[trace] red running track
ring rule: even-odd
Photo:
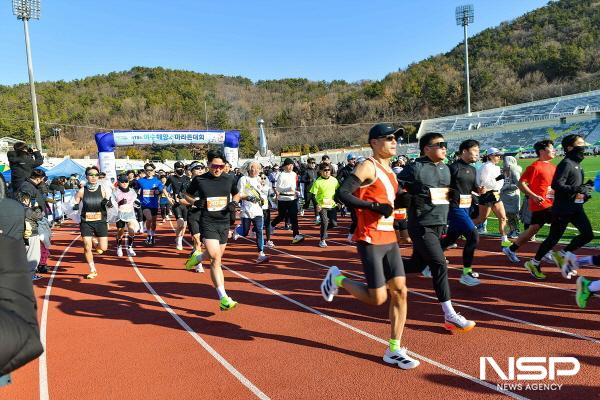
[[[277,229],[270,263],[255,265],[257,249],[247,238],[230,244],[224,260],[227,293],[241,304],[230,312],[219,312],[217,297],[208,272],[199,275],[181,268],[189,250],[177,251],[173,248],[174,235],[170,223],[161,224],[155,248],[145,248],[139,238],[136,258],[116,257],[114,248],[95,260],[100,275],[94,280],[82,279],[87,269],[74,225],[68,225],[57,231],[52,245],[54,274],[51,284],[47,278],[34,283],[46,347],[46,355],[12,374],[14,383],[0,390],[1,399],[160,399],[337,398],[488,399],[504,398],[555,399],[585,399],[600,397],[600,300],[592,298],[587,310],[579,310],[574,303],[574,282],[564,280],[554,266],[547,265],[548,281],[534,283],[522,266],[510,264],[499,250],[498,240],[484,239],[474,262],[483,282],[476,288],[459,284],[461,249],[449,251],[451,287],[456,310],[477,321],[477,327],[467,334],[451,335],[442,328],[442,315],[429,280],[418,275],[408,275],[409,309],[403,344],[421,360],[421,367],[407,372],[380,361],[390,332],[386,306],[376,307],[366,306],[342,291],[331,304],[323,301],[318,287],[328,265],[337,265],[351,276],[363,276],[354,248],[346,243],[344,229],[332,230],[327,249],[318,248],[318,229],[302,217],[302,231],[310,236],[300,245],[290,245],[291,232]],[[523,386],[501,391],[496,384],[502,383],[488,367],[488,382],[479,379],[480,357],[493,357],[504,367],[509,356],[576,357],[582,366],[577,376],[559,377],[554,381],[518,381]],[[600,268],[581,271],[587,276],[600,278]],[[537,245],[524,246],[523,256],[531,256]],[[403,255],[410,255],[410,248],[402,248]],[[560,385],[560,390],[551,390],[550,384]],[[525,387],[528,383],[548,386]]]

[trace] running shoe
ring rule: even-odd
[[[432,274],[429,266],[426,266],[421,272],[422,276],[426,278],[432,278]]]
[[[43,278],[42,276],[35,273],[33,273],[32,276],[32,281],[35,281]]]
[[[327,244],[325,240],[320,240],[318,246],[319,244],[319,247],[323,248],[327,247]]]
[[[347,237],[347,241],[350,243],[354,243],[353,238],[353,234],[351,233],[349,233]]]
[[[274,248],[275,246],[273,242],[273,241],[270,240],[265,243],[265,247],[270,248]]]
[[[116,253],[118,257],[122,257],[123,255],[123,251],[121,246],[118,246],[117,249]]]
[[[459,281],[462,284],[468,286],[476,286],[480,284],[481,283],[479,279],[478,280],[479,274],[476,272],[471,272],[467,273],[463,273]]]
[[[185,263],[185,268],[186,270],[190,270],[192,269],[201,262],[198,258],[201,254],[201,252],[195,249]]]
[[[305,212],[306,211],[302,208],[300,211],[300,216],[304,216]]]
[[[176,250],[183,250],[183,246],[182,243],[177,243],[176,246]]]
[[[533,235],[530,239],[530,241],[534,242],[537,241],[536,235]]]
[[[284,230],[292,230],[292,229],[291,225],[287,224],[284,226]]]
[[[84,279],[93,279],[97,277],[98,275],[97,271],[92,271],[84,277],[86,278]]]
[[[150,246],[151,244],[151,237],[149,236],[147,236],[144,242],[146,244],[144,245]]]
[[[552,251],[552,258],[554,262],[560,270],[562,275],[566,279],[572,279],[570,278],[578,273],[573,269],[573,264],[575,256],[570,253],[565,253],[561,251]]]
[[[331,302],[335,296],[338,292],[338,288],[335,282],[335,278],[341,274],[341,272],[337,266],[331,266],[328,271],[320,286],[322,294],[326,302]]]
[[[153,246],[155,245],[155,237],[153,234],[150,238],[150,245]]]
[[[204,273],[205,271],[202,265],[203,264],[200,264],[196,265],[196,266],[194,270],[197,273]]]
[[[128,248],[127,246],[127,255],[131,257],[135,257],[136,255],[135,251],[134,251],[133,247],[129,246]]]
[[[458,247],[457,243],[453,243],[449,245],[446,249],[454,249]]]
[[[550,251],[546,253],[542,259],[542,261],[552,264],[556,263],[555,262],[554,259],[552,255],[552,253],[554,252]]]
[[[38,264],[37,270],[36,268],[37,273],[44,273],[42,274],[48,273],[48,270],[46,265],[40,264],[39,266]]]
[[[510,240],[506,240],[501,242],[501,246],[502,248],[511,246],[513,244]]]
[[[464,317],[458,313],[451,315],[446,315],[445,318],[444,328],[452,332],[467,332],[471,330],[475,327],[476,323],[473,321],[468,320]]]
[[[582,276],[577,278],[576,285],[576,302],[579,307],[583,309],[587,307],[588,300],[592,294],[589,289],[589,285],[590,285],[592,281]]]
[[[239,228],[242,226],[238,224],[239,225],[236,225],[235,229],[234,229],[232,238],[235,242],[240,236],[240,234],[238,232],[238,228]]]
[[[507,256],[510,261],[514,263],[518,263],[521,261],[520,260],[515,252],[510,249],[510,247],[503,247],[502,249],[503,253]]]
[[[314,221],[315,226],[316,225],[320,225],[321,221],[320,218],[317,217]]]
[[[420,365],[420,361],[412,358],[407,354],[407,348],[403,347],[396,351],[391,351],[388,346],[383,357],[383,361],[389,364],[394,364],[398,365],[402,369],[410,369],[415,368]]]
[[[225,311],[230,310],[234,308],[239,304],[228,296],[224,296],[220,301],[220,309],[221,311]]]
[[[259,254],[256,261],[257,265],[259,263],[265,262],[269,260],[269,257],[264,254]]]
[[[293,237],[292,244],[296,244],[304,240],[304,236],[299,234]]]
[[[532,261],[534,260],[528,260],[524,265],[524,266],[534,278],[540,280],[544,280],[546,279],[546,275],[542,273],[539,269],[539,265],[537,265]]]

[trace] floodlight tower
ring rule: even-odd
[[[468,115],[471,115],[470,97],[469,69],[468,56],[468,42],[467,33],[468,25],[474,22],[474,9],[473,5],[465,5],[456,7],[455,13],[457,25],[463,26],[464,30],[465,59],[465,81],[466,103],[466,107]]]
[[[30,46],[28,22],[29,19],[40,19],[41,0],[12,0],[13,13],[17,18],[23,21],[24,27],[26,49],[28,69],[34,123],[34,130],[36,146],[41,153],[42,150],[42,145],[39,124],[33,70]]]

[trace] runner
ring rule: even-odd
[[[261,183],[260,190],[262,197],[268,199],[262,206],[263,218],[263,222],[265,233],[265,247],[270,248],[276,247],[271,239],[272,230],[271,229],[271,213],[270,200],[274,198],[275,194],[266,174],[262,171],[259,176],[260,176]]]
[[[117,177],[118,186],[114,193],[115,200],[118,207],[118,221],[116,222],[117,232],[117,256],[123,256],[122,242],[127,228],[127,235],[126,243],[127,255],[132,257],[136,256],[133,246],[135,234],[139,229],[139,224],[136,217],[135,208],[139,208],[140,204],[135,191],[129,187],[129,180],[127,174],[122,174]]]
[[[202,251],[202,244],[200,226],[202,214],[202,210],[194,205],[194,201],[187,201],[184,194],[189,186],[188,182],[188,186],[182,189],[179,194],[179,203],[187,207],[188,213],[187,219],[189,230],[193,240],[193,249],[185,264],[185,270],[191,270],[195,268],[195,272],[199,273],[203,273],[204,269],[201,263],[207,257],[207,253]],[[198,176],[203,176],[205,167],[202,163],[195,161],[189,165],[189,169],[191,176],[191,180]]]
[[[167,180],[166,185],[171,187],[174,202],[173,211],[176,221],[176,239],[175,244],[177,250],[183,250],[183,238],[187,224],[188,214],[188,207],[180,202],[181,198],[181,193],[185,191],[189,185],[190,179],[185,173],[185,166],[183,162],[177,161],[174,166],[175,170],[175,174],[170,176]]]
[[[278,215],[271,223],[272,229],[287,218],[291,221],[293,236],[292,244],[296,244],[304,240],[304,236],[299,234],[298,217],[298,204],[297,175],[293,170],[294,164],[292,158],[285,158],[283,165],[283,171],[279,174],[275,186],[275,190],[278,200]]]
[[[550,140],[543,140],[534,144],[535,151],[539,159],[527,167],[521,177],[519,183],[519,187],[525,194],[528,198],[528,207],[532,214],[529,226],[513,243],[510,247],[503,247],[502,249],[511,262],[518,263],[520,261],[516,253],[520,246],[529,241],[546,224],[550,224],[552,219],[552,206],[554,199],[554,192],[551,186],[556,167],[550,162],[555,156],[554,142]],[[531,265],[530,273],[535,277],[542,275],[535,265]]]
[[[224,311],[234,308],[238,303],[229,297],[225,290],[223,273],[221,267],[221,260],[226,248],[229,230],[231,213],[235,213],[236,202],[241,198],[234,183],[234,175],[224,174],[225,162],[225,156],[219,151],[209,151],[207,155],[209,166],[209,172],[194,178],[183,194],[188,202],[192,202],[202,212],[202,218],[200,222],[200,229],[205,247],[211,262],[211,277],[220,301],[220,309]]]
[[[313,195],[310,190],[313,183],[318,177],[318,171],[317,171],[315,159],[311,157],[307,161],[307,166],[302,175],[300,179],[301,183],[303,186],[304,199],[304,203],[300,211],[300,215],[304,217],[304,212],[309,208],[311,204],[314,206],[315,216],[315,224],[319,223],[319,218],[317,208],[317,204]]]
[[[256,237],[256,243],[258,250],[258,256],[256,262],[259,263],[267,261],[268,259],[264,252],[264,244],[263,227],[264,223],[263,214],[263,205],[268,203],[268,198],[261,193],[262,182],[259,177],[261,166],[258,162],[254,161],[249,163],[244,175],[238,181],[237,188],[241,201],[240,207],[241,211],[241,224],[236,227],[233,234],[233,239],[236,240],[241,236],[246,237],[250,231],[250,227],[252,223]]]
[[[397,129],[387,124],[377,124],[370,129],[368,139],[373,152],[373,157],[359,165],[350,176],[345,179],[339,190],[340,200],[357,211],[357,227],[354,235],[367,283],[350,280],[335,266],[330,268],[321,285],[321,292],[326,301],[332,301],[341,286],[362,302],[373,305],[382,305],[387,301],[389,287],[390,302],[389,311],[391,322],[391,333],[388,347],[383,357],[384,362],[397,365],[404,370],[417,367],[421,362],[410,357],[405,347],[399,347],[406,319],[407,305],[407,293],[406,280],[400,252],[392,226],[393,218],[391,217],[398,189],[396,178],[390,168],[390,159],[395,155],[398,138],[405,132],[402,128]]]
[[[479,201],[479,215],[473,222],[476,226],[486,222],[491,210],[497,217],[499,224],[499,230],[501,237],[501,247],[507,247],[512,244],[508,239],[505,230],[506,230],[507,218],[503,204],[500,200],[500,190],[503,186],[504,180],[500,167],[497,165],[500,161],[503,154],[499,149],[492,147],[486,151],[487,160],[478,171],[477,178],[477,182],[481,187]]]
[[[97,238],[99,248],[102,252],[106,251],[108,244],[108,234],[107,213],[106,209],[113,206],[110,200],[110,193],[105,193],[104,188],[98,184],[99,171],[97,167],[89,167],[84,171],[88,182],[84,187],[79,190],[75,196],[73,210],[79,210],[81,206],[81,215],[80,230],[84,247],[85,258],[91,272],[84,277],[87,279],[94,279],[98,276],[93,257],[93,238]]]
[[[145,243],[150,246],[155,245],[155,235],[157,222],[157,218],[159,206],[159,197],[161,193],[168,197],[170,202],[172,201],[166,189],[159,179],[155,177],[155,166],[151,163],[145,163],[144,168],[146,176],[138,180],[138,184],[140,189],[140,200],[142,211],[145,221],[147,237]]]
[[[337,226],[336,221],[336,203],[334,199],[337,190],[340,186],[337,179],[331,176],[331,165],[323,163],[319,165],[319,172],[320,176],[316,179],[310,190],[316,201],[316,207],[320,217],[320,238],[319,247],[327,247],[326,239],[328,238],[327,230]]]
[[[525,263],[525,267],[536,279],[542,280],[547,277],[540,271],[540,262],[543,256],[555,246],[561,238],[570,222],[580,231],[561,252],[552,252],[552,256],[556,264],[561,270],[562,276],[568,279],[577,272],[568,268],[562,269],[565,257],[573,258],[572,252],[578,249],[593,240],[594,236],[590,222],[583,207],[584,203],[591,198],[593,187],[593,182],[589,181],[584,184],[584,172],[580,164],[585,157],[585,142],[582,136],[575,134],[569,134],[562,139],[561,143],[566,155],[556,168],[551,186],[554,191],[554,202],[552,206],[552,220],[549,235],[539,247],[534,258]]]
[[[413,242],[413,254],[411,260],[405,260],[405,267],[407,272],[420,272],[428,265],[433,277],[432,281],[436,294],[444,313],[444,328],[451,331],[466,332],[474,328],[476,322],[468,320],[454,310],[452,305],[449,285],[447,264],[440,239],[448,221],[449,205],[449,190],[451,182],[450,169],[442,162],[446,158],[447,144],[440,133],[431,132],[423,135],[419,140],[420,151],[422,156],[402,170],[398,178],[411,197],[411,205],[408,209],[408,230]]]
[[[467,286],[475,286],[480,284],[477,273],[472,271],[473,256],[479,242],[479,234],[469,215],[473,193],[478,193],[478,188],[476,182],[476,169],[471,165],[479,159],[479,142],[469,139],[461,143],[459,147],[459,158],[449,166],[451,178],[450,189],[450,204],[448,216],[448,232],[441,242],[442,248],[446,248],[455,242],[462,235],[466,240],[463,250],[463,271],[459,282]]]

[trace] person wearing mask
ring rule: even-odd
[[[317,171],[315,159],[311,157],[307,161],[307,166],[301,176],[300,180],[304,187],[304,202],[299,215],[304,216],[305,210],[309,208],[312,204],[314,206],[315,216],[315,224],[319,223],[319,215],[317,209],[317,204],[313,194],[310,189],[312,185],[318,177],[318,171]]]
[[[319,247],[327,247],[326,239],[328,238],[327,230],[336,227],[336,209],[337,205],[335,200],[336,192],[340,185],[336,178],[331,176],[331,165],[323,163],[319,167],[319,171],[320,177],[316,179],[311,189],[317,203],[317,207],[320,217],[320,238]]]
[[[337,266],[330,267],[321,285],[321,293],[326,301],[331,302],[338,293],[339,288],[343,288],[360,301],[373,305],[383,305],[387,300],[389,291],[390,340],[383,357],[384,362],[406,369],[416,368],[421,363],[409,355],[406,348],[400,346],[407,315],[407,292],[405,271],[393,228],[393,210],[397,204],[398,192],[398,183],[390,165],[391,158],[395,155],[398,141],[405,130],[381,123],[373,126],[369,131],[368,140],[373,152],[373,156],[357,166],[352,175],[346,178],[338,191],[338,196],[342,202],[354,208],[357,213],[357,227],[354,235],[367,284],[347,278]]]
[[[190,179],[185,173],[185,166],[183,162],[177,161],[174,166],[175,168],[175,174],[168,177],[166,185],[171,187],[173,199],[174,200],[173,211],[176,221],[176,241],[175,245],[177,250],[183,250],[183,243],[182,243],[186,228],[188,215],[188,207],[180,203],[181,197],[181,193],[185,191],[189,185]]]
[[[554,199],[554,191],[551,187],[552,181],[556,170],[556,166],[550,162],[556,155],[553,141],[549,140],[543,140],[534,144],[534,148],[539,159],[527,167],[521,177],[519,183],[519,187],[527,197],[527,205],[531,212],[530,223],[526,230],[516,239],[510,247],[504,247],[503,251],[510,261],[516,263],[521,262],[516,253],[519,247],[534,237],[539,230],[546,224],[551,224],[552,218],[552,207]],[[534,267],[531,272],[534,276],[539,275],[539,271]]]
[[[519,220],[520,198],[520,192],[518,185],[521,175],[522,169],[518,164],[516,158],[512,156],[506,156],[504,160],[504,166],[503,170],[504,178],[504,182],[500,192],[500,199],[505,209],[509,231],[508,237],[515,240],[520,234]]]
[[[114,193],[116,204],[118,208],[118,221],[116,222],[117,234],[117,257],[123,256],[123,240],[127,231],[126,243],[127,255],[134,258],[136,254],[133,248],[135,234],[139,228],[139,224],[136,217],[135,208],[139,208],[140,204],[135,191],[129,187],[129,179],[126,174],[122,174],[117,177],[117,187]]]
[[[271,223],[272,229],[287,218],[291,221],[293,236],[292,243],[295,244],[304,240],[304,236],[299,234],[298,215],[298,203],[297,176],[293,170],[294,164],[292,158],[285,158],[283,165],[283,170],[280,174],[275,185],[275,191],[278,201],[278,215]]]
[[[504,177],[498,165],[503,154],[499,149],[492,147],[486,151],[487,160],[478,171],[477,178],[477,182],[480,187],[479,208],[479,214],[473,222],[476,226],[484,223],[492,210],[497,217],[499,224],[499,230],[501,237],[501,247],[507,247],[512,244],[508,239],[506,232],[507,219],[503,203],[500,199],[500,191],[504,183]]]
[[[23,142],[18,142],[13,145],[14,151],[8,151],[7,156],[11,172],[11,187],[14,194],[18,192],[22,184],[30,177],[33,170],[43,164],[43,157],[40,151],[34,148],[29,147]]]
[[[20,187],[15,194],[24,193],[28,194],[31,199],[31,205],[40,208],[44,212],[46,208],[46,197],[43,192],[41,188],[44,182],[45,174],[42,170],[34,169],[31,173],[29,179],[22,183]]]
[[[423,271],[424,267],[428,266],[431,272],[433,286],[438,300],[444,313],[444,329],[455,332],[466,332],[472,330],[476,324],[456,312],[452,306],[448,276],[448,269],[441,241],[441,237],[448,223],[451,176],[450,170],[443,161],[446,157],[447,143],[441,133],[431,132],[423,135],[419,140],[419,145],[421,156],[414,163],[409,165],[398,175],[398,179],[411,198],[411,206],[407,207],[408,215],[408,230],[413,243],[413,252],[411,260],[404,260],[406,271],[411,272]]]
[[[554,202],[552,206],[552,220],[548,236],[540,245],[533,259],[525,263],[525,267],[537,280],[543,280],[547,277],[541,272],[540,263],[545,254],[553,249],[564,233],[570,222],[579,232],[562,251],[553,251],[552,256],[555,262],[560,269],[563,276],[568,279],[577,273],[571,266],[571,262],[566,262],[575,258],[573,252],[593,240],[594,236],[590,221],[583,207],[584,203],[590,199],[593,188],[593,181],[584,182],[584,173],[581,163],[585,157],[585,142],[582,136],[575,134],[570,134],[563,137],[561,143],[565,152],[565,157],[558,165],[552,181],[551,187],[554,192]]]

